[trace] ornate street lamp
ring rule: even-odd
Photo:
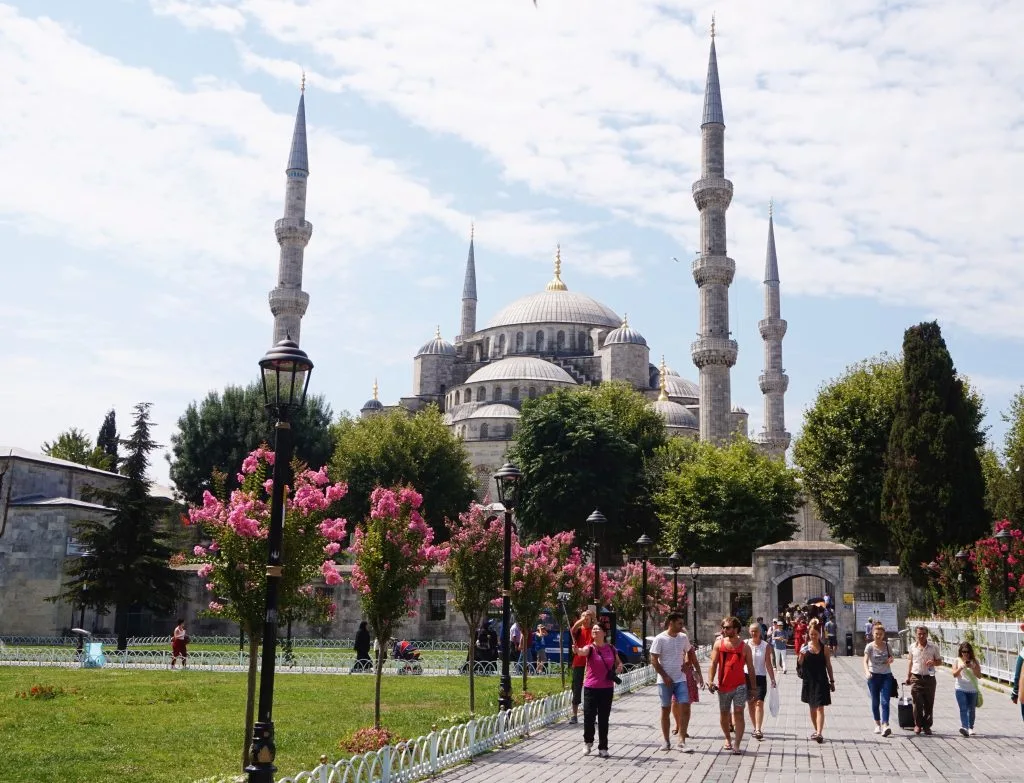
[[[600,592],[600,582],[599,543],[605,525],[608,521],[599,510],[595,509],[587,519],[587,523],[591,526],[593,545],[593,550],[592,557],[594,569],[593,588],[593,600],[597,612],[599,612],[601,607]]]
[[[682,555],[676,550],[669,556],[668,560],[673,572],[673,611],[678,610],[678,572],[683,562]]]
[[[499,501],[504,508],[503,580],[502,595],[502,666],[499,684],[499,710],[506,711],[512,709],[512,702],[510,666],[510,632],[511,610],[510,602],[511,584],[511,550],[512,516],[520,497],[523,477],[521,471],[511,463],[506,463],[493,476],[496,485]]]
[[[642,571],[641,597],[642,603],[642,659],[645,666],[648,662],[647,643],[647,572],[648,554],[650,549],[654,542],[645,532],[637,541],[636,544],[639,555],[641,559]]]
[[[698,646],[698,613],[697,598],[698,594],[697,587],[697,580],[701,566],[696,562],[692,562],[689,568],[692,581],[693,626],[692,631],[692,642],[694,646]]]
[[[1003,569],[1004,607],[1004,611],[1008,611],[1010,606],[1009,576],[1008,563],[1008,557],[1002,555],[1002,547],[1005,543],[1007,546],[1014,536],[1005,528],[994,535],[994,537],[999,544]]]
[[[249,752],[250,765],[246,767],[249,783],[273,783],[274,763],[276,752],[272,715],[276,652],[279,585],[283,570],[282,550],[284,511],[284,487],[291,479],[289,474],[293,448],[293,437],[288,419],[292,413],[303,406],[313,365],[306,353],[293,341],[286,339],[277,343],[259,362],[265,405],[276,417],[275,432],[273,481],[268,539],[268,555],[259,701]]]

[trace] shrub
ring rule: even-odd
[[[26,699],[51,700],[63,695],[75,692],[75,690],[67,691],[63,687],[43,684],[36,684],[26,691],[15,691],[15,698]]]
[[[339,749],[354,754],[359,754],[378,750],[387,745],[401,741],[398,737],[386,728],[364,727],[343,738],[339,742]]]

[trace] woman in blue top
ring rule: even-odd
[[[786,672],[786,655],[787,651],[788,635],[780,620],[777,619],[773,621],[773,627],[770,632],[770,640],[773,646],[778,662],[779,667],[784,675]]]

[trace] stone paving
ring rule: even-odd
[[[781,706],[777,719],[766,715],[763,742],[744,736],[742,756],[723,751],[723,738],[718,725],[717,697],[701,692],[701,702],[693,707],[688,742],[696,752],[662,751],[657,691],[652,687],[616,700],[612,710],[609,738],[611,758],[604,759],[583,755],[582,726],[561,723],[511,747],[484,756],[438,777],[444,783],[479,783],[501,781],[568,783],[598,779],[626,783],[664,783],[680,781],[787,781],[814,775],[819,782],[850,778],[877,781],[986,781],[990,783],[1024,780],[1024,726],[1019,708],[1009,702],[1008,693],[985,688],[985,705],[978,711],[975,737],[965,738],[958,733],[959,718],[949,669],[940,670],[936,697],[934,735],[918,737],[897,727],[895,698],[892,702],[893,735],[886,739],[875,734],[860,658],[835,658],[837,689],[826,715],[825,741],[821,746],[807,739],[811,730],[806,707],[799,699],[799,680],[793,671],[779,677]],[[899,678],[905,675],[905,659],[893,667]]]

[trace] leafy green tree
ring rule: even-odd
[[[1022,511],[1016,472],[1012,472],[993,449],[987,447],[980,450],[979,457],[985,484],[985,508],[991,518],[999,520],[1005,519],[1012,520],[1017,519]]]
[[[655,498],[662,525],[661,550],[682,551],[702,564],[731,565],[749,560],[752,550],[763,545],[789,539],[796,530],[793,515],[798,506],[800,493],[795,471],[761,453],[754,444],[744,438],[737,438],[723,446],[680,439],[672,439],[659,455],[665,464],[664,485]]]
[[[1009,409],[1001,415],[1003,420],[1009,424],[1004,440],[1003,449],[1005,457],[1004,474],[1005,482],[1001,487],[1001,507],[993,515],[995,519],[1008,519],[1018,526],[1024,524],[1024,386],[1012,398]]]
[[[882,495],[882,521],[889,526],[898,555],[901,574],[922,585],[927,579],[919,564],[929,561],[942,546],[967,545],[989,531],[992,521],[985,508],[985,488],[979,452],[985,442],[980,427],[980,411],[957,374],[937,322],[927,322],[909,328],[904,335],[902,380],[888,446],[887,466]]]
[[[114,466],[108,455],[100,447],[94,447],[92,441],[83,431],[76,428],[72,428],[64,432],[60,433],[54,442],[44,442],[42,449],[43,453],[54,458],[73,462],[90,467],[108,471],[113,470]]]
[[[273,422],[265,407],[261,383],[255,382],[245,386],[227,386],[221,394],[212,390],[201,403],[191,402],[177,423],[178,432],[171,436],[170,477],[182,497],[191,505],[201,504],[204,490],[214,490],[213,477],[215,470],[226,474],[228,493],[240,485],[235,467],[262,444],[273,442]],[[293,414],[291,421],[296,459],[316,471],[329,462],[333,448],[330,429],[332,412],[323,395],[307,396],[305,405]]]
[[[794,461],[802,470],[803,489],[813,501],[821,520],[826,524],[834,538],[849,543],[865,561],[872,562],[893,558],[888,527],[881,520],[881,496],[885,473],[885,457],[895,411],[895,403],[902,376],[902,361],[896,357],[883,355],[849,366],[842,375],[824,385],[805,416],[803,429],[794,446]]]
[[[118,451],[119,443],[119,436],[117,431],[115,410],[111,408],[106,415],[97,436],[96,443],[97,448],[101,450],[110,457],[110,470],[117,471],[119,464],[119,455]]]
[[[115,610],[115,627],[120,651],[127,648],[127,623],[129,608],[139,606],[160,613],[170,613],[175,607],[181,586],[179,574],[170,568],[169,561],[173,551],[166,541],[162,530],[165,502],[150,495],[152,483],[147,477],[150,453],[160,446],[151,439],[149,403],[135,405],[135,419],[131,438],[121,442],[128,453],[121,470],[125,480],[120,487],[113,489],[90,488],[85,496],[114,510],[110,522],[84,521],[75,524],[76,535],[90,554],[72,561],[67,572],[68,578],[57,598],[82,603],[84,592],[87,603],[102,614],[112,605]]]
[[[348,493],[339,506],[349,520],[364,519],[369,513],[371,495],[376,487],[409,485],[417,487],[423,494],[422,514],[434,532],[436,541],[447,539],[446,519],[456,519],[475,497],[475,485],[467,453],[462,443],[446,426],[437,407],[432,405],[410,416],[404,411],[396,410],[366,418],[355,419],[343,416],[333,429],[336,445],[332,461],[332,473],[348,484]]]
[[[588,541],[591,534],[585,520],[594,509],[599,507],[609,521],[602,546],[609,552],[629,548],[642,533],[655,525],[652,460],[657,449],[665,444],[664,422],[642,396],[625,383],[611,382],[599,386],[562,389],[524,403],[518,431],[509,456],[523,472],[523,495],[517,511],[524,537],[534,538],[566,531],[574,532],[578,541]]]

